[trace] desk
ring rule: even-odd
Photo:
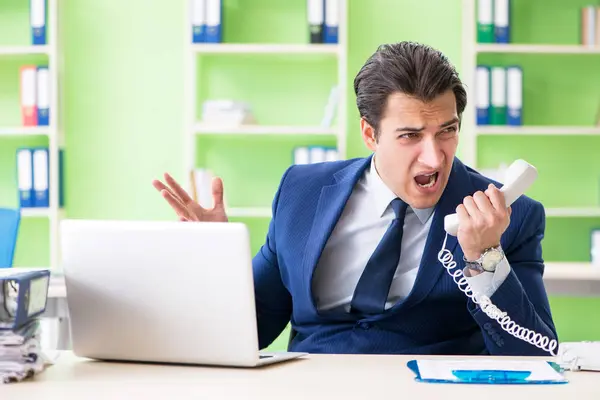
[[[343,355],[309,355],[304,358],[254,369],[156,365],[100,362],[76,358],[69,352],[61,352],[57,362],[34,380],[0,386],[1,399],[113,399],[250,399],[271,400],[320,399],[363,400],[372,398],[396,400],[417,399],[479,399],[492,400],[541,399],[545,400],[584,399],[600,399],[599,373],[587,372],[567,372],[570,383],[559,385],[528,385],[522,386],[432,384],[415,382],[413,373],[406,367],[406,362],[416,357],[409,356]]]

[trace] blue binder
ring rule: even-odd
[[[33,185],[34,189],[33,191],[34,195],[33,206],[38,207],[45,208],[49,207],[49,186],[50,182],[49,163],[49,149],[44,147],[33,148],[33,169],[34,174]]]
[[[192,6],[191,11],[192,19],[191,17],[192,29],[192,43],[200,43],[205,42],[206,28],[206,0],[192,0]]]
[[[499,384],[503,385],[510,384],[516,384],[520,385],[527,384],[563,384],[569,382],[562,374],[563,370],[555,362],[547,362],[550,367],[560,374],[560,378],[536,380],[528,379],[531,375],[531,371],[519,370],[512,370],[490,369],[481,370],[461,369],[452,370],[453,379],[444,379],[426,378],[422,377],[418,364],[418,360],[412,360],[407,363],[407,367],[415,374],[415,380],[419,382],[432,383],[476,384]]]
[[[476,80],[475,84],[476,90],[476,96],[475,100],[476,104],[476,121],[477,125],[489,125],[490,123],[491,90],[491,71],[489,66],[485,65],[478,65],[476,68]]]
[[[339,19],[340,7],[339,0],[325,0],[325,9],[323,34],[324,34],[323,42],[330,44],[338,44],[339,26]]]
[[[519,66],[507,66],[507,125],[516,126],[521,126],[523,123],[522,111],[523,105],[523,69]]]
[[[47,45],[47,0],[30,0],[30,15],[32,39],[32,45]]]
[[[50,270],[28,271],[22,271],[14,270],[9,274],[0,275],[0,295],[4,306],[0,308],[0,330],[15,330],[25,325],[45,312],[47,304],[47,300],[50,277]]]
[[[38,84],[37,93],[38,119],[38,126],[49,126],[50,123],[49,118],[50,95],[49,90],[49,70],[47,65],[42,65],[37,67],[37,86]]]
[[[31,149],[27,148],[18,148],[16,154],[17,173],[16,176],[17,184],[19,195],[19,204],[20,208],[26,208],[33,207],[34,203],[33,180],[33,154]]]
[[[494,35],[496,43],[501,43],[506,44],[510,43],[510,23],[511,9],[510,0],[495,0],[494,3],[495,10],[494,11]]]
[[[206,0],[206,20],[205,41],[208,43],[220,43],[222,40],[222,0]]]

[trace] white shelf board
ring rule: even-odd
[[[0,127],[0,136],[28,136],[45,135],[49,135],[51,131],[50,126],[33,126],[29,127]]]
[[[234,126],[230,127],[226,126],[218,126],[199,123],[195,125],[195,132],[198,134],[247,134],[251,135],[258,134],[270,134],[293,135],[309,134],[310,135],[337,135],[337,129],[317,126],[280,126],[258,125],[252,125]]]
[[[600,281],[600,265],[593,265],[589,262],[546,262],[545,265],[544,280],[568,280],[591,281]]]
[[[21,208],[21,216],[27,218],[40,217],[44,217],[49,218],[54,216],[58,217],[62,217],[64,209],[55,210],[55,209],[43,207],[32,207],[30,208]]]
[[[600,217],[600,207],[595,208],[591,207],[589,208],[549,208],[545,209],[546,216],[549,217]]]
[[[49,208],[39,208],[33,207],[31,208],[21,208],[21,216],[24,217],[48,217],[52,214],[52,210]]]
[[[29,46],[0,46],[0,55],[27,55],[46,54],[50,54],[50,47],[47,45],[33,45]]]
[[[190,46],[193,52],[200,54],[337,54],[339,51],[339,46],[335,44],[246,44],[224,43],[216,43],[214,44],[194,44]]]
[[[481,53],[518,53],[541,54],[600,54],[600,47],[577,45],[561,45],[539,44],[477,44],[475,47],[476,52]]]
[[[478,135],[600,135],[600,127],[592,126],[518,126],[496,125],[480,125],[475,128]]]
[[[227,217],[254,217],[271,218],[271,207],[259,207],[241,208],[231,207],[226,209]]]

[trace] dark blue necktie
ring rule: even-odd
[[[406,203],[397,198],[393,200],[391,204],[396,216],[390,225],[368,262],[360,278],[354,293],[351,303],[351,310],[354,312],[369,314],[382,313],[385,309],[385,305],[391,284],[400,259],[401,245],[403,230],[404,219],[407,207]]]

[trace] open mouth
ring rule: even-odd
[[[414,178],[418,186],[424,188],[430,188],[434,186],[437,181],[439,175],[437,171],[429,174],[424,174],[418,175]]]

